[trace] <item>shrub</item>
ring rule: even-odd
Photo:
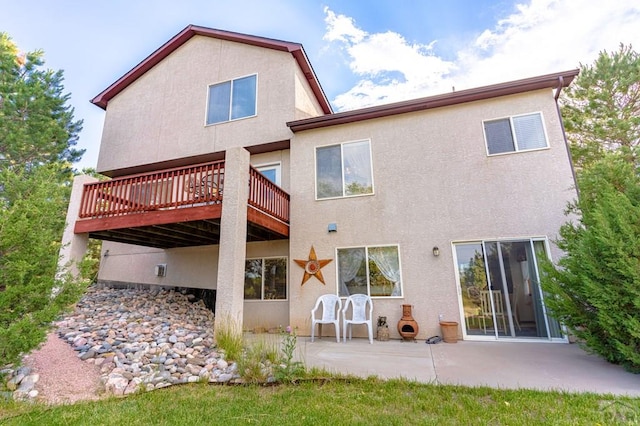
[[[545,300],[553,315],[567,326],[584,344],[587,348],[613,363],[621,364],[631,371],[640,372],[640,268],[640,181],[637,168],[620,155],[610,154],[589,169],[582,172],[578,181],[581,192],[580,200],[570,206],[569,212],[576,215],[578,221],[567,223],[561,229],[558,245],[566,254],[559,260],[557,268],[547,262],[542,282],[544,290],[553,295]]]
[[[28,170],[17,168],[1,171],[2,192],[0,196],[0,365],[18,361],[20,355],[33,349],[44,340],[48,326],[63,309],[78,300],[85,288],[85,283],[74,281],[57,270],[61,236],[63,231],[69,188],[61,179],[63,165],[52,164]]]

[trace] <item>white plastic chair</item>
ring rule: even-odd
[[[370,345],[373,343],[372,318],[373,304],[371,299],[368,295],[362,294],[355,294],[348,297],[346,301],[342,312],[343,316],[344,338],[344,342],[346,342],[348,332],[350,341],[352,336],[352,326],[355,324],[366,324],[367,326]],[[347,313],[350,305],[352,306],[351,313],[351,319],[347,318]]]
[[[319,337],[322,338],[322,324],[334,324],[335,328],[336,340],[339,344],[340,340],[339,323],[339,317],[342,305],[340,298],[334,294],[325,294],[318,298],[314,307],[311,311],[311,319],[312,323],[311,328],[311,342],[314,341],[316,323],[319,324]],[[320,309],[322,312],[322,316],[318,317]]]

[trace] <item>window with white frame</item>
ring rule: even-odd
[[[373,181],[370,144],[370,140],[357,141],[321,147],[316,147],[316,198],[321,199],[373,194]]]
[[[254,116],[256,115],[256,109],[257,75],[252,75],[212,85],[209,86],[207,117],[206,124],[210,125],[239,119]]]
[[[491,155],[514,152],[547,148],[548,145],[543,123],[542,114],[538,112],[530,114],[514,116],[495,120],[488,120],[483,122],[488,155]]]
[[[402,297],[402,283],[400,267],[399,250],[397,244],[389,246],[371,246],[344,248],[337,248],[338,272],[338,292],[340,297],[347,297],[353,294],[366,294],[372,297]]]
[[[277,164],[272,164],[255,166],[255,168],[265,176],[269,180],[273,183],[279,186],[281,185],[281,167],[280,163],[275,163]]]
[[[263,258],[247,259],[245,262],[245,272],[244,295],[244,300],[285,300],[287,297],[287,257],[272,257],[270,258]]]

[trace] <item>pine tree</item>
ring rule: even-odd
[[[17,361],[21,353],[28,352],[44,339],[47,328],[61,310],[70,303],[75,302],[85,286],[69,279],[57,279],[58,273],[57,266],[60,243],[70,188],[65,182],[61,182],[60,176],[69,174],[61,163],[52,163],[40,166],[27,172],[24,168],[0,170],[0,180],[10,191],[14,201],[0,206],[0,367],[7,363]]]
[[[583,168],[602,157],[604,153],[613,151],[622,152],[629,161],[637,161],[634,148],[640,146],[640,54],[632,49],[631,45],[620,45],[619,50],[614,52],[602,51],[593,65],[582,65],[579,76],[561,97],[563,118],[575,165],[579,168]]]
[[[21,354],[31,350],[44,339],[46,329],[61,309],[78,298],[84,284],[61,278],[57,268],[61,237],[63,232],[72,176],[71,164],[79,159],[83,152],[74,148],[82,122],[73,120],[73,108],[68,105],[69,95],[63,94],[63,72],[41,69],[44,63],[42,51],[20,54],[16,46],[6,34],[0,32],[0,367],[7,363],[18,361]]]
[[[542,280],[544,289],[551,295],[544,300],[554,316],[564,324],[589,349],[613,363],[621,364],[633,371],[640,372],[640,167],[640,59],[640,55],[629,46],[621,45],[617,52],[602,51],[593,65],[581,66],[580,76],[562,96],[562,113],[574,163],[577,169],[578,200],[569,205],[568,213],[572,221],[562,226],[557,244],[565,253],[556,266],[549,263],[545,266],[546,274]]]
[[[566,253],[555,268],[550,262],[545,267],[546,273],[542,281],[544,289],[553,296],[544,299],[552,314],[564,324],[591,350],[613,363],[622,364],[631,371],[640,372],[640,179],[637,168],[629,162],[626,151],[606,154],[579,174],[578,184],[581,189],[581,199],[570,206],[570,212],[575,214],[575,221],[563,225],[557,245]]]
[[[20,165],[31,167],[56,161],[72,163],[80,159],[84,151],[75,149],[82,122],[73,120],[73,108],[68,105],[70,94],[63,94],[63,72],[43,69],[43,51],[37,51],[21,54],[15,44],[6,33],[0,33],[0,169]]]

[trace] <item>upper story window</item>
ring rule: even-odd
[[[316,198],[320,199],[373,194],[373,181],[370,144],[370,140],[365,140],[320,147],[316,148]]]
[[[256,166],[254,167],[260,172],[269,180],[273,183],[279,186],[281,185],[281,167],[280,163],[275,163],[277,164],[272,164]]]
[[[253,75],[244,77],[209,86],[207,118],[206,124],[209,125],[249,117],[256,115],[256,101],[257,75]]]
[[[483,122],[488,155],[498,154],[547,148],[548,144],[546,137],[542,117],[542,113],[537,113],[515,116],[494,120],[489,120]]]

